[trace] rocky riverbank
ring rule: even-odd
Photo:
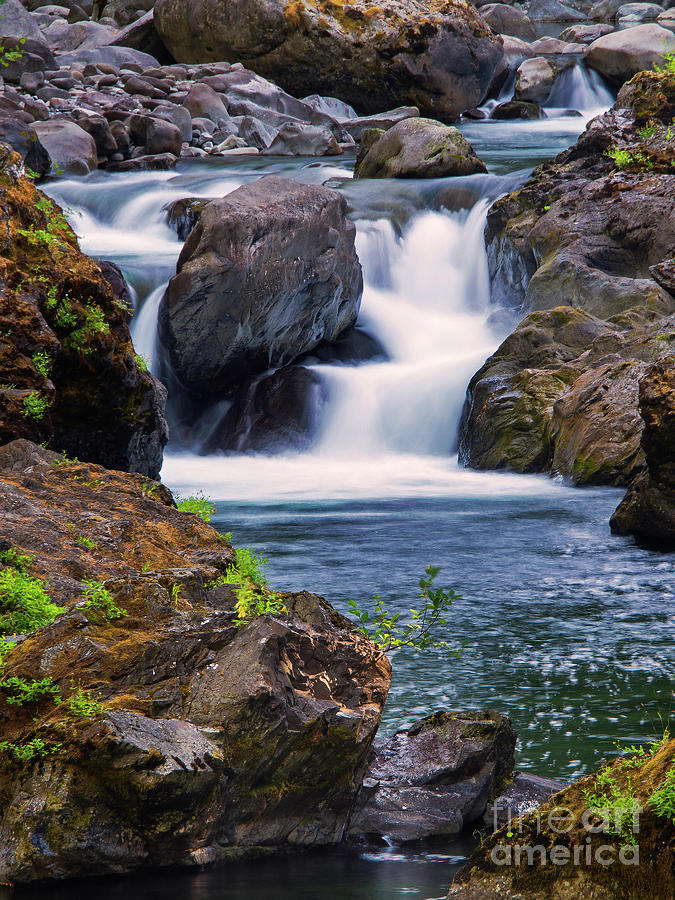
[[[641,438],[644,426],[638,404],[639,383],[656,361],[668,366],[673,354],[675,287],[672,278],[675,232],[672,120],[675,110],[675,75],[644,71],[621,89],[614,109],[592,121],[576,145],[536,171],[523,188],[497,202],[489,212],[486,236],[493,300],[528,314],[470,382],[460,430],[460,459],[475,468],[502,468],[520,472],[549,472],[569,478],[577,484],[628,484],[646,470]],[[664,539],[670,533],[664,495],[656,515],[662,518]]]

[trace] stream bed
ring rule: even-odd
[[[269,577],[275,588],[316,590],[345,613],[350,598],[366,609],[376,594],[404,613],[413,605],[425,564],[442,565],[439,583],[458,592],[443,639],[465,647],[459,660],[441,649],[421,656],[399,651],[393,658],[394,680],[381,729],[388,734],[437,708],[494,708],[512,717],[518,734],[517,765],[543,775],[573,780],[616,752],[614,741],[636,742],[659,732],[674,713],[672,644],[675,628],[673,558],[638,547],[631,538],[610,537],[608,520],[622,493],[614,489],[575,489],[545,477],[472,472],[458,466],[455,454],[458,421],[468,380],[511,329],[513,317],[491,305],[482,232],[489,203],[523,182],[533,167],[573,143],[595,109],[611,102],[599,87],[581,79],[557,103],[585,108],[583,118],[554,114],[539,122],[472,122],[462,128],[491,173],[464,178],[397,182],[351,181],[352,160],[341,157],[316,160],[259,158],[180,163],[175,171],[118,175],[97,172],[85,178],[51,182],[47,192],[68,208],[85,252],[118,262],[132,287],[137,311],[131,328],[137,350],[156,366],[155,330],[158,305],[182,244],[166,224],[163,206],[185,196],[217,197],[266,174],[280,174],[344,191],[357,229],[357,246],[364,269],[365,289],[359,323],[385,347],[389,358],[357,366],[317,365],[327,384],[329,400],[310,450],[281,456],[201,456],[198,451],[223,412],[216,405],[189,423],[176,414],[162,476],[182,496],[202,491],[216,502],[215,526],[269,557]],[[218,870],[96,882],[98,900],[319,900],[374,900],[409,895],[425,900],[444,897],[454,871],[474,845],[471,836],[426,847],[320,852],[237,863]],[[81,890],[63,885],[48,894],[54,900],[75,900]]]

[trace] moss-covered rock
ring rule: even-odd
[[[164,414],[165,391],[135,355],[127,322],[129,310],[116,296],[97,263],[82,253],[60,207],[43,194],[25,176],[20,157],[4,145],[0,145],[0,207],[3,222],[0,244],[0,443],[24,437],[76,456],[111,467],[156,476],[161,468],[162,454],[168,435]]]
[[[310,593],[282,594],[285,614],[261,616],[242,627],[236,624],[234,590],[218,578],[233,565],[232,546],[198,517],[177,510],[167,489],[140,477],[67,461],[24,440],[0,448],[2,551],[34,556],[28,572],[49,582],[49,593],[66,610],[49,625],[3,645],[3,678],[51,679],[64,701],[55,705],[50,695],[29,705],[8,704],[9,688],[0,688],[0,881],[22,882],[117,873],[175,865],[199,865],[284,846],[332,844],[340,841],[390,685],[391,666],[376,648],[323,600]],[[85,598],[85,579],[99,581],[121,614],[110,618]]]
[[[517,817],[484,840],[457,875],[448,895],[448,900],[574,900],[587,896],[595,900],[669,900],[675,894],[675,871],[673,867],[673,850],[675,846],[675,808],[671,786],[675,783],[675,742],[666,736],[663,742],[640,756],[629,755],[578,781],[559,793],[537,810]],[[660,792],[669,786],[670,805],[656,802]],[[627,812],[616,815],[617,805]]]

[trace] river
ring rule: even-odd
[[[440,650],[419,656],[401,651],[393,658],[394,680],[382,727],[385,734],[439,707],[492,707],[511,716],[519,735],[517,765],[538,773],[572,780],[616,752],[615,741],[635,742],[658,733],[673,711],[673,560],[609,534],[608,519],[622,492],[610,489],[575,489],[546,477],[471,472],[458,466],[455,455],[457,427],[467,381],[513,326],[511,317],[491,305],[482,232],[489,203],[523,182],[533,167],[571,144],[592,114],[612,102],[607,92],[580,70],[572,70],[551,102],[584,110],[580,119],[549,108],[549,118],[535,122],[471,122],[462,129],[490,170],[488,175],[414,182],[352,181],[353,158],[300,159],[244,158],[180,163],[175,171],[118,175],[97,172],[85,178],[51,182],[47,191],[67,208],[85,252],[117,261],[131,285],[137,310],[132,326],[136,349],[154,364],[157,307],[182,245],[165,223],[165,203],[186,196],[218,197],[267,173],[283,174],[307,183],[327,184],[345,193],[357,231],[357,247],[364,269],[365,289],[359,323],[383,344],[389,359],[356,366],[319,365],[329,396],[315,444],[306,452],[277,456],[243,455],[201,456],[197,450],[223,412],[216,405],[188,426],[174,409],[174,432],[165,460],[162,479],[182,496],[202,491],[217,503],[216,527],[269,556],[269,577],[277,588],[315,590],[345,612],[350,597],[366,608],[375,594],[403,612],[413,605],[418,581],[427,562],[442,566],[440,581],[458,591],[444,638],[465,647],[459,660]],[[220,870],[96,883],[98,900],[292,900],[388,900],[399,895],[440,898],[473,842],[468,837],[423,848],[385,847],[366,852],[333,851],[239,863]],[[80,890],[65,886],[49,891],[52,900],[75,900]]]

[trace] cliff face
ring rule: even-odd
[[[24,440],[0,448],[0,514],[3,518],[2,571],[23,566],[64,610],[52,623],[18,638],[6,638],[0,697],[0,879],[19,882],[126,872],[145,867],[197,865],[285,845],[325,845],[341,840],[389,688],[391,671],[388,661],[322,599],[307,593],[280,595],[287,613],[261,616],[243,626],[236,624],[235,595],[221,577],[234,564],[230,543],[197,517],[177,510],[167,489],[138,475],[111,472],[91,464],[71,463]],[[49,685],[37,698],[18,704],[19,683]]]
[[[127,323],[129,310],[115,295],[99,264],[80,252],[77,240],[58,205],[36,189],[26,176],[19,156],[0,143],[0,437],[0,444],[16,438],[27,438],[83,459],[114,468],[158,476],[168,432],[164,416],[165,390],[134,353]]]

